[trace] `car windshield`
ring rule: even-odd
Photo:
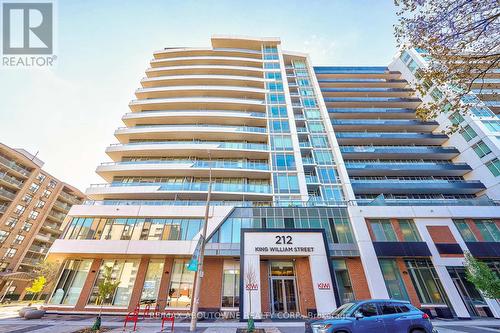
[[[331,314],[332,317],[347,316],[355,306],[355,303],[346,303],[344,304],[338,308],[333,312]]]

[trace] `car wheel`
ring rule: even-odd
[[[410,332],[412,333],[425,333],[425,331],[421,329],[415,329]]]

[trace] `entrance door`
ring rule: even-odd
[[[297,299],[296,295],[297,295],[293,262],[271,262],[270,267],[270,293],[271,309],[274,314],[281,313],[298,313]]]
[[[272,285],[271,291],[272,313],[294,313],[298,312],[296,295],[295,278],[281,278],[271,277],[271,282],[272,280],[271,287]]]
[[[476,309],[476,305],[483,306],[487,306],[484,300],[479,292],[472,283],[469,282],[466,278],[465,269],[462,267],[447,267],[449,273],[469,313],[473,317],[481,316]]]

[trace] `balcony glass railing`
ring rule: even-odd
[[[414,113],[415,111],[414,109],[402,108],[328,108],[328,112],[331,113]]]
[[[8,206],[9,205],[3,204],[1,205],[0,206],[0,213],[4,213],[6,210]]]
[[[29,176],[30,172],[30,171],[22,167],[21,167],[16,163],[5,158],[4,156],[0,155],[0,163],[6,166],[11,169],[16,171],[19,173],[24,175],[25,176]]]
[[[437,121],[427,121],[427,122],[416,120],[394,120],[372,119],[361,120],[347,119],[332,119],[332,125],[383,125],[381,126],[390,125],[410,126],[413,125],[438,125]]]
[[[338,74],[347,73],[352,74],[356,73],[365,74],[382,74],[391,73],[388,67],[374,66],[363,66],[355,67],[333,66],[321,66],[319,67],[314,67],[314,72],[317,74]]]
[[[54,212],[56,211],[50,211],[48,215],[49,216],[59,221],[63,221],[66,216],[65,214]]]
[[[394,139],[401,138],[416,138],[414,139],[423,138],[433,138],[446,139],[449,137],[444,134],[422,133],[409,133],[387,132],[382,133],[380,132],[336,132],[335,135],[339,138],[396,138]]]
[[[234,110],[225,110],[203,109],[197,109],[195,110],[163,110],[143,111],[139,113],[130,113],[126,114],[126,118],[132,118],[141,117],[145,115],[158,116],[158,114],[163,112],[169,114],[167,115],[172,115],[177,113],[181,115],[187,113],[201,113],[205,112],[212,113],[218,113],[230,116],[242,116],[249,117],[266,118],[266,112],[249,112]]]
[[[325,97],[324,100],[326,102],[358,102],[356,101],[363,102],[421,102],[421,100],[417,98],[402,98],[382,97]]]
[[[306,183],[309,184],[315,184],[319,183],[318,177],[314,175],[305,175]]]
[[[321,88],[322,93],[323,92],[412,92],[412,89],[404,88],[382,88],[378,87],[366,88],[349,88],[343,87],[341,88]]]
[[[465,163],[434,162],[405,163],[401,162],[361,162],[346,162],[345,164],[347,168],[352,169],[386,169],[425,169],[434,168],[455,170],[458,169],[470,169],[469,165]]]
[[[0,173],[0,179],[1,179],[9,183],[18,187],[21,187],[23,183],[23,182],[20,181],[10,176],[5,173]]]
[[[482,182],[477,180],[457,180],[435,179],[426,179],[412,180],[404,179],[400,180],[396,179],[378,179],[380,180],[372,179],[351,179],[351,183],[377,183],[381,184],[388,183],[396,183],[404,185],[404,183],[424,183],[447,184],[453,184],[457,183],[460,184],[482,184]]]
[[[316,164],[316,161],[315,163],[314,158],[310,157],[302,157],[302,163],[305,164]]]
[[[435,146],[437,147],[417,146],[341,146],[340,149],[342,153],[348,153],[379,152],[392,152],[415,153],[424,153],[428,152],[433,153],[440,153],[438,152],[447,153],[457,153],[459,152],[456,148],[452,147],[443,147]]]
[[[128,183],[114,182],[110,184],[92,184],[91,187],[111,187],[134,186],[159,186],[159,191],[208,191],[209,182],[195,182],[173,183]],[[268,194],[271,193],[271,186],[258,184],[241,184],[219,183],[212,183],[212,190],[215,192],[235,192],[258,193]]]
[[[10,199],[14,199],[16,195],[16,194],[9,191],[1,187],[0,188],[0,196],[6,197],[6,198]]]
[[[261,127],[239,126],[221,125],[199,124],[194,124],[192,125],[138,125],[134,127],[119,127],[118,130],[133,130],[146,128],[157,129],[159,130],[164,129],[178,130],[185,129],[209,129],[214,131],[219,130],[227,130],[239,132],[265,133],[266,133],[268,129]]]
[[[252,143],[230,142],[208,141],[145,141],[143,142],[131,142],[126,144],[116,143],[110,146],[120,146],[124,147],[138,145],[148,145],[152,144],[175,145],[177,144],[182,145],[201,145],[205,144],[212,145],[218,145],[217,149],[218,148],[232,149],[249,150],[261,150],[268,151],[268,144]]]
[[[72,206],[61,202],[60,201],[56,201],[53,205],[61,209],[68,211],[70,210]]]
[[[60,196],[69,201],[74,202],[79,202],[81,199],[73,195],[66,193],[62,191],[61,193],[60,191]]]
[[[233,169],[240,169],[263,170],[269,170],[269,165],[266,163],[255,162],[249,161],[242,162],[236,161],[222,161],[218,160],[212,161],[174,160],[146,160],[144,161],[133,161],[111,162],[103,163],[100,165],[107,166],[132,165],[151,164],[190,164],[189,168],[210,168]]]
[[[248,207],[306,207],[329,206],[343,206],[347,205],[347,201],[333,201],[312,200],[307,201],[280,200],[275,202],[269,201],[210,201],[210,206],[225,206]],[[161,206],[205,206],[207,201],[185,200],[101,200],[95,201],[89,200],[84,203],[86,205],[132,205],[136,206],[138,205]]]

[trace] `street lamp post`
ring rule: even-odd
[[[190,331],[192,332],[196,331],[198,308],[199,310],[199,302],[201,287],[200,289],[203,276],[203,270],[204,254],[206,241],[206,237],[209,214],[210,201],[211,197],[212,183],[212,168],[210,163],[209,174],[209,182],[206,205],[205,210],[205,214],[201,237],[200,238],[201,245],[200,246],[199,263],[198,261],[197,273],[194,288],[193,302],[191,316]],[[209,160],[211,160],[210,155],[209,151]]]

